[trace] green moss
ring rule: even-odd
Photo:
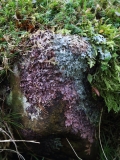
[[[107,108],[108,106],[108,111],[113,110],[116,112],[120,111],[120,97],[119,99],[120,95],[120,66],[118,62],[113,59],[110,62],[109,66],[107,70],[101,71],[99,70],[96,74],[95,72],[93,83],[100,92],[101,96],[104,98]]]
[[[22,113],[23,108],[22,107],[23,102],[22,101],[23,97],[20,89],[20,85],[18,84],[20,84],[20,80],[18,75],[16,74],[18,74],[17,71],[16,72],[14,68],[14,73],[11,73],[11,78],[10,78],[11,80],[10,81],[12,90],[11,91],[8,97],[7,96],[7,101],[8,105],[10,105],[12,110],[16,113]]]

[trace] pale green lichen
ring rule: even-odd
[[[74,109],[80,110],[84,110],[85,113],[92,123],[96,123],[98,120],[98,114],[96,105],[93,103],[91,101],[90,95],[87,94],[85,86],[87,83],[85,85],[86,73],[88,67],[87,60],[88,57],[94,58],[95,54],[91,46],[88,42],[87,39],[79,37],[80,36],[72,36],[66,35],[68,36],[62,36],[58,34],[59,35],[55,35],[54,42],[54,49],[56,56],[56,60],[58,64],[59,69],[61,72],[64,78],[72,79],[74,82],[76,91],[78,95],[79,102],[77,105],[77,109],[74,105]],[[76,41],[77,39],[77,43]],[[72,49],[71,47],[72,45]]]
[[[33,112],[29,113],[31,112],[27,113],[27,109],[31,104],[28,102],[26,97],[24,96],[22,96],[22,105],[24,110],[24,114],[29,117],[30,117],[30,118],[33,122],[35,118],[37,120],[39,119],[37,118],[44,119],[42,118],[40,112],[41,114],[41,109],[36,106],[34,106],[34,108],[36,112],[35,113]]]

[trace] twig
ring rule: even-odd
[[[15,153],[19,153],[17,145],[16,144],[14,140],[14,138],[7,124],[8,123],[4,123],[7,128],[9,134],[8,134],[5,132],[9,137],[13,143],[15,147],[16,151],[17,152]],[[18,155],[19,160],[20,158],[19,154]]]
[[[72,146],[69,140],[66,138],[67,141],[72,149],[76,156],[79,160],[82,160],[77,154],[73,147]]]
[[[40,144],[40,142],[33,141],[21,140],[7,139],[9,140],[0,140],[0,142],[23,142],[36,143]]]
[[[22,160],[25,160],[25,158],[18,152],[14,150],[8,149],[0,149],[1,153],[3,151],[9,151],[17,153]]]
[[[0,149],[0,151],[11,151],[17,153],[19,159],[25,160],[25,158],[19,153],[17,146],[15,142],[30,142],[30,143],[40,143],[40,142],[35,142],[35,141],[26,141],[26,140],[14,140],[14,138],[8,126],[5,122],[6,127],[8,131],[8,133],[4,130],[1,127],[0,130],[2,133],[6,134],[10,139],[9,140],[0,140],[0,142],[13,142],[16,150],[11,150],[11,149]],[[9,134],[8,133],[9,133]]]
[[[108,160],[103,148],[101,140],[100,132],[101,120],[102,116],[103,108],[102,108],[100,116],[99,125],[99,140],[101,149],[106,160]]]
[[[14,145],[16,150],[15,151],[16,153],[18,153],[17,155],[18,155],[18,157],[20,159],[21,158],[19,154],[19,152],[16,143],[15,143],[13,136],[8,126],[7,123],[5,123],[6,128],[7,127],[8,133],[4,130],[1,127],[0,130],[2,133],[6,134],[10,138],[11,142],[13,142]],[[9,134],[8,134],[9,133]],[[2,141],[2,140],[1,140]],[[3,141],[4,141],[4,140]]]

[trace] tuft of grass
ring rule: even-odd
[[[119,144],[120,143],[119,134],[120,127],[119,123],[115,123],[115,122],[119,122],[120,118],[120,113],[117,113],[117,114],[112,111],[111,110],[109,114],[108,114],[107,110],[108,109],[104,110],[101,121],[100,132],[101,143],[102,145],[103,150],[102,150],[100,145],[99,149],[98,160],[100,159],[101,160],[105,160],[105,154],[108,160],[118,160],[120,159]],[[104,150],[104,154],[103,152]]]

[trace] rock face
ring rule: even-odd
[[[10,94],[8,99],[8,103],[11,103],[14,111],[22,114],[21,120],[24,128],[21,132],[24,138],[29,139],[44,140],[41,147],[39,147],[39,153],[42,152],[45,145],[45,149],[49,146],[53,146],[54,157],[56,153],[59,158],[58,153],[64,156],[61,158],[66,159],[72,156],[75,160],[75,156],[71,149],[69,144],[66,139],[66,137],[69,139],[75,150],[77,150],[79,156],[84,159],[95,159],[95,147],[94,149],[95,141],[95,131],[97,120],[99,115],[96,102],[93,100],[91,92],[89,85],[87,81],[87,73],[88,67],[86,59],[88,57],[93,57],[94,53],[91,46],[85,38],[74,35],[74,36],[71,35],[63,36],[59,34],[54,34],[49,31],[38,31],[31,35],[28,44],[30,46],[30,50],[27,53],[23,54],[18,62],[14,67],[14,73],[11,77],[11,86],[12,90]],[[46,154],[51,154],[50,147],[48,149]],[[58,152],[58,148],[61,150]]]

